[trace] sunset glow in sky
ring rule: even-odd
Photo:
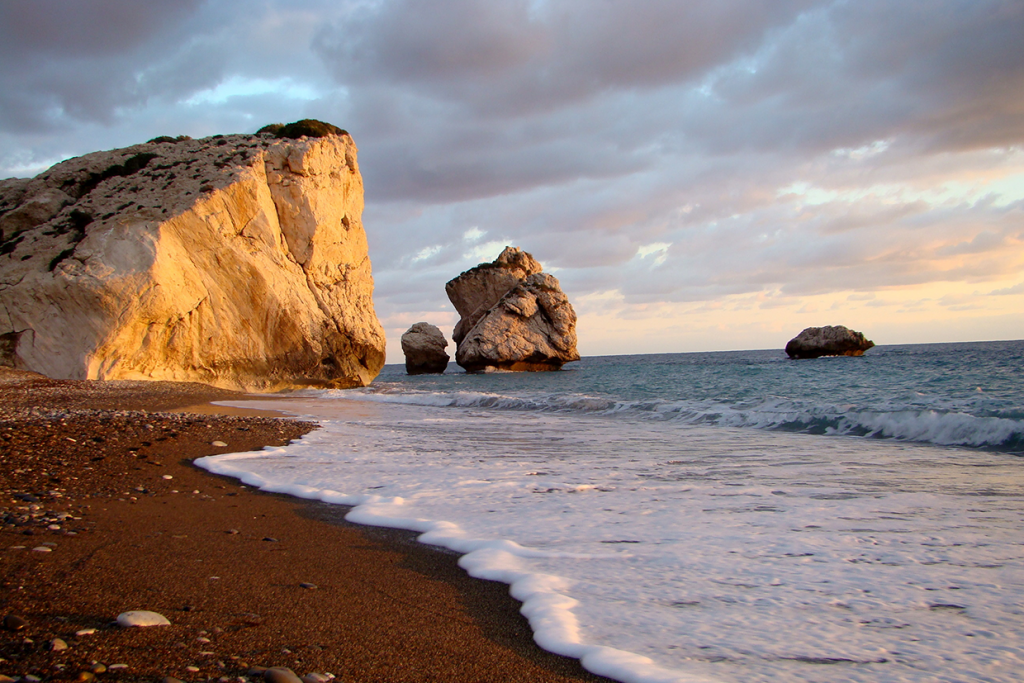
[[[1024,338],[1024,2],[990,0],[725,0],[713,2],[594,0],[209,0],[0,0],[0,177],[29,176],[66,157],[145,141],[159,135],[252,132],[267,123],[318,117],[349,130],[358,146],[366,190],[365,222],[376,284],[375,303],[388,335],[388,362],[401,362],[399,335],[414,322],[428,320],[449,335],[457,317],[444,292],[445,281],[513,244],[530,252],[560,280],[579,316],[579,349],[585,355],[781,347],[806,325],[846,324],[881,344]]]

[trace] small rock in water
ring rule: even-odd
[[[15,631],[23,630],[29,623],[22,617],[15,615],[6,615],[3,620],[3,626],[4,630]]]
[[[304,582],[299,584],[300,586],[301,587],[306,589],[313,590],[317,589],[317,586],[312,583]]]
[[[219,440],[214,440],[216,441],[211,442],[211,445],[217,447],[225,447],[228,445],[224,442]]]
[[[144,627],[170,625],[169,619],[155,612],[140,610],[138,611],[129,611],[118,615],[117,620],[118,625],[125,627]],[[109,668],[112,668],[117,665],[113,665]]]
[[[67,650],[69,647],[67,643],[62,639],[56,638],[51,640],[49,649],[53,652],[57,652]]]
[[[302,681],[291,669],[284,667],[274,667],[266,670],[263,675],[265,683],[302,683]]]

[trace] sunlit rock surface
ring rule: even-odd
[[[480,265],[463,273],[445,285],[449,297],[462,317],[453,334],[457,344],[456,362],[471,373],[493,370],[520,371],[558,370],[564,363],[579,360],[576,344],[576,314],[555,277],[541,272],[540,264],[529,254],[514,247],[507,247],[494,262]]]
[[[349,387],[369,384],[383,366],[385,338],[372,303],[373,281],[362,222],[363,190],[354,141],[340,129],[336,135],[281,140],[269,134],[217,136],[200,140],[163,138],[128,148],[94,153],[60,163],[33,179],[0,180],[0,364],[36,371],[55,378],[193,380],[227,388],[264,391],[301,386]]]

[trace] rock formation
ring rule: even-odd
[[[525,371],[558,370],[564,363],[579,360],[575,330],[576,314],[555,277],[541,272],[540,264],[529,254],[514,247],[507,247],[494,262],[479,265],[447,283],[446,292],[461,317],[452,334],[458,346],[456,356],[457,363],[471,373],[492,370]]]
[[[873,347],[874,343],[866,338],[862,333],[853,331],[841,325],[837,326],[813,327],[804,329],[799,335],[788,342],[785,349],[790,358],[798,359],[807,358],[817,358],[823,356],[861,356],[867,350]]]
[[[335,134],[295,139],[268,134],[217,136],[200,140],[165,137],[124,149],[94,153],[60,163],[33,179],[0,180],[0,364],[39,372],[54,378],[195,380],[226,388],[263,391],[300,386],[350,387],[369,384],[383,366],[385,337],[373,308],[371,268],[362,224],[363,190],[353,140],[339,128]]]
[[[447,342],[439,328],[426,322],[417,322],[402,335],[401,343],[405,359],[406,372],[411,375],[422,374],[440,374],[446,370],[450,357],[446,352]]]

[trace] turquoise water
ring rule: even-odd
[[[857,358],[841,357],[794,361],[778,350],[593,357],[568,365],[559,373],[508,373],[467,376],[452,362],[446,375],[406,376],[401,365],[388,365],[368,392],[410,403],[530,411],[597,413],[629,419],[653,419],[731,427],[756,428],[824,435],[846,435],[984,448],[1015,453],[1024,452],[1024,341],[880,346]]]

